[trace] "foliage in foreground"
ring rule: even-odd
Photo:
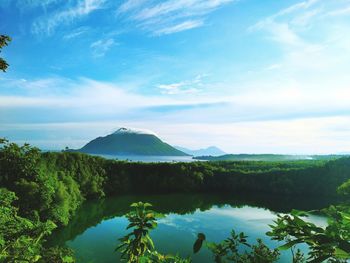
[[[310,251],[308,255],[307,261],[314,262],[348,262],[350,259],[350,206],[348,201],[338,206],[331,206],[327,209],[323,209],[322,212],[328,219],[327,225],[324,227],[320,227],[302,218],[302,216],[307,216],[306,212],[292,211],[290,215],[278,215],[277,219],[271,227],[271,231],[266,234],[274,240],[283,241],[286,243],[278,249],[282,250],[291,249],[294,258],[294,249],[296,245],[304,243],[308,245]],[[348,180],[338,188],[338,192],[342,195],[348,198],[350,195],[350,180]]]
[[[4,35],[0,35],[0,53],[2,48],[8,45],[8,44],[11,40],[12,39],[8,36]],[[5,72],[9,65],[8,64],[3,58],[0,58],[0,71],[1,69],[4,73]]]
[[[162,216],[149,209],[152,205],[148,203],[139,202],[131,204],[132,209],[126,216],[130,223],[127,227],[127,229],[134,229],[124,237],[120,239],[121,243],[116,249],[121,251],[121,259],[126,261],[133,262],[176,262],[183,263],[190,262],[189,260],[180,258],[181,257],[170,255],[164,255],[156,251],[153,241],[148,233],[153,229],[157,227],[156,218]]]
[[[157,251],[149,234],[157,226],[156,219],[156,213],[149,209],[152,205],[148,203],[137,202],[131,205],[131,210],[127,215],[129,222],[128,228],[133,230],[120,240],[121,244],[115,249],[121,251],[121,259],[125,261],[134,263],[143,262],[147,263],[156,262],[180,262],[187,263],[192,262],[190,258],[184,259],[176,255],[164,255]],[[212,253],[214,261],[219,263],[228,261],[233,262],[249,262],[253,263],[274,262],[279,258],[279,252],[277,249],[271,250],[261,240],[257,240],[257,244],[251,245],[247,243],[247,237],[243,233],[237,234],[232,230],[231,236],[219,244],[207,242],[205,243],[205,236],[203,233],[199,233],[193,247],[193,253],[197,253],[201,248],[204,242]],[[243,252],[239,252],[242,245],[250,249]]]
[[[300,212],[295,211],[290,214],[292,215],[279,215],[275,223],[272,227],[272,231],[267,233],[273,240],[284,241],[287,243],[279,248],[283,250],[289,249],[298,244],[306,243],[310,250],[308,257],[308,260],[315,262],[321,262],[328,260],[331,262],[346,262],[346,260],[350,259],[350,214],[346,211],[341,211],[331,205],[326,214],[329,218],[327,227],[320,227],[310,222],[305,221],[299,216]]]
[[[265,263],[274,262],[278,260],[280,256],[278,249],[271,249],[266,245],[265,245],[261,239],[257,239],[257,244],[252,245],[247,242],[246,237],[243,232],[236,234],[233,229],[230,237],[220,243],[208,243],[207,246],[212,253],[214,258],[214,261],[218,263],[225,262],[236,262],[241,263],[245,262],[254,263]],[[239,252],[241,248],[246,248],[243,252]]]
[[[206,242],[204,233],[199,233],[197,239],[194,244],[193,251],[195,254],[199,251],[204,243],[213,255],[213,260],[217,263],[227,262],[248,263],[270,263],[275,262],[280,258],[280,251],[291,249],[292,263],[313,262],[347,262],[350,258],[350,216],[345,207],[338,207],[332,206],[326,210],[329,219],[327,227],[320,227],[307,221],[300,216],[306,216],[306,214],[294,210],[290,215],[279,215],[276,221],[271,227],[271,231],[266,234],[272,238],[271,239],[286,243],[273,250],[266,245],[259,238],[256,244],[252,245],[247,242],[247,236],[243,233],[236,234],[233,229],[230,237],[220,243]],[[121,251],[121,259],[128,262],[191,262],[190,258],[186,259],[182,259],[178,256],[168,255],[163,255],[156,250],[153,242],[149,234],[157,225],[156,220],[156,213],[149,209],[152,204],[139,202],[131,205],[132,210],[127,215],[129,222],[127,229],[133,230],[123,238],[120,239],[121,244],[115,249]],[[310,250],[306,258],[297,247],[298,244],[307,244]]]
[[[17,214],[18,210],[11,204],[18,199],[17,198],[14,193],[2,188],[0,188],[0,258],[0,262],[56,262],[69,263],[74,262],[71,251],[66,249],[56,248],[45,249],[42,245],[42,242],[45,237],[49,235],[56,226],[52,221],[41,222],[37,220],[32,220],[21,217]]]

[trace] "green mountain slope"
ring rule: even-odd
[[[160,156],[186,156],[187,154],[181,151],[176,149],[163,141],[153,134],[140,132],[131,130],[124,128],[122,128],[112,134],[108,135],[104,137],[99,137],[91,141],[78,151],[81,152],[95,154],[123,155],[137,155]]]

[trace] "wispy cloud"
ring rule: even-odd
[[[89,31],[89,27],[80,27],[78,28],[77,28],[69,33],[65,34],[63,37],[64,40],[69,40],[80,36],[88,32]]]
[[[188,16],[201,15],[206,14],[212,11],[216,8],[222,5],[233,1],[231,0],[215,0],[217,1],[209,0],[168,0],[152,6],[142,9],[135,17],[136,19],[143,20],[162,16],[166,16],[170,14],[174,15],[184,16]]]
[[[121,13],[126,12],[128,11],[136,9],[134,8],[139,8],[141,6],[148,1],[146,0],[127,0],[122,4],[120,5],[118,9],[118,13]]]
[[[324,74],[333,75],[329,77],[334,79],[334,74],[341,74],[342,70],[340,65],[346,61],[345,56],[338,53],[347,54],[349,49],[346,47],[349,42],[349,38],[346,33],[346,29],[338,23],[336,16],[347,12],[347,8],[344,8],[344,1],[340,0],[329,1],[309,0],[297,3],[259,21],[248,29],[249,32],[254,33],[258,31],[267,33],[264,38],[275,42],[282,52],[282,61],[277,62],[285,72],[293,73],[299,72],[298,79],[305,74],[307,69],[309,75],[314,74],[320,74],[320,70],[324,70]]]
[[[302,10],[305,10],[311,7],[320,2],[322,1],[320,0],[304,0],[306,1],[302,1],[280,11],[272,17],[274,17],[275,18],[279,16],[283,16],[288,14]]]
[[[163,28],[155,31],[154,34],[157,35],[162,35],[171,34],[199,27],[200,27],[205,23],[201,20],[188,20],[190,21],[186,21],[182,22],[179,24],[168,27]]]
[[[58,147],[81,145],[95,136],[100,136],[106,128],[110,129],[118,125],[123,125],[151,129],[162,135],[170,142],[187,146],[200,147],[205,142],[218,145],[229,150],[248,152],[311,152],[342,151],[349,146],[348,131],[329,131],[327,128],[342,124],[348,128],[350,107],[348,101],[350,94],[348,86],[333,82],[333,89],[325,89],[321,86],[311,89],[307,86],[284,83],[285,87],[267,90],[260,86],[253,90],[243,90],[234,94],[217,94],[213,96],[200,92],[193,95],[185,92],[193,86],[205,84],[202,76],[198,76],[192,80],[158,87],[167,92],[179,92],[177,96],[143,95],[127,91],[115,83],[102,82],[89,79],[50,79],[2,81],[0,94],[1,122],[0,135],[5,136],[14,136],[19,129],[22,133],[21,141],[26,138],[24,131],[40,134],[39,141],[32,140],[39,145],[54,145]],[[6,95],[6,89],[11,89],[13,93],[18,95]],[[86,128],[84,133],[82,141],[81,125]],[[185,130],[185,132],[174,134],[173,130]],[[193,145],[193,138],[197,138],[197,144]],[[71,123],[70,127],[67,131],[67,123]],[[57,125],[51,126],[54,121]],[[343,83],[349,83],[347,79]]]
[[[40,7],[46,9],[50,7],[52,5],[65,2],[64,0],[42,0],[38,1],[32,0],[18,0],[17,3],[17,7],[23,10],[24,9],[29,9],[36,8]]]
[[[87,16],[94,11],[103,8],[106,0],[80,0],[73,6],[69,1],[65,8],[61,9],[58,11],[48,14],[43,17],[38,18],[33,24],[32,28],[32,32],[36,34],[45,34],[49,35],[53,33],[57,27],[63,24],[68,24],[72,23],[77,19]]]
[[[205,75],[198,75],[192,80],[183,81],[175,83],[167,84],[161,84],[157,86],[161,91],[162,94],[173,95],[183,94],[187,94],[198,93],[199,92],[202,85],[203,85],[202,80],[204,76]]]
[[[128,19],[132,20],[137,23],[139,27],[156,35],[169,34],[175,33],[203,26],[207,15],[224,5],[236,1],[234,0],[178,0],[156,1],[129,0],[119,7],[117,13],[126,15]]]
[[[350,15],[350,5],[345,8],[338,9],[331,11],[326,14],[328,16],[339,16]]]
[[[105,39],[96,41],[91,44],[90,46],[92,50],[92,53],[94,57],[102,57],[116,44],[114,40],[115,39],[110,38],[109,39]]]
[[[7,108],[19,108],[47,106],[51,108],[76,108],[81,108],[85,110],[92,108],[97,112],[106,110],[112,112],[119,110],[127,111],[131,109],[141,108],[143,109],[148,108],[168,106],[184,106],[188,107],[192,105],[217,103],[217,99],[199,98],[189,98],[179,101],[174,98],[157,95],[142,95],[126,91],[118,85],[113,83],[95,81],[90,79],[82,78],[76,80],[61,78],[45,78],[47,79],[27,80],[14,80],[6,79],[6,86],[2,81],[0,85],[1,90],[0,95],[0,107],[4,109]],[[5,86],[13,91],[21,91],[21,95],[6,95],[3,89]],[[201,81],[202,76],[197,76],[194,80],[187,82],[198,85]]]
[[[81,142],[82,132],[87,140],[100,135],[103,129],[120,125],[152,129],[166,136],[167,141],[186,146],[201,147],[203,142],[218,145],[229,151],[256,152],[307,152],[338,151],[350,147],[348,138],[350,127],[349,85],[350,37],[348,33],[349,0],[295,0],[290,7],[286,2],[280,3],[286,7],[279,11],[267,4],[264,10],[265,17],[243,1],[237,13],[231,16],[229,8],[238,0],[128,0],[122,1],[104,0],[22,0],[24,10],[11,12],[4,26],[18,33],[15,29],[22,27],[24,33],[34,20],[36,32],[42,36],[55,33],[56,37],[39,43],[30,36],[27,42],[20,41],[9,49],[9,61],[29,60],[34,62],[33,67],[14,67],[15,72],[0,77],[0,136],[14,136],[16,128],[18,141],[33,138],[46,141],[46,145]],[[147,36],[173,34],[204,26],[207,34],[194,30],[185,36],[151,38]],[[118,66],[109,63],[119,42],[123,44]],[[241,31],[243,25],[248,27],[253,16],[258,20],[250,27],[249,34]],[[16,0],[15,4],[7,0],[0,1],[0,5],[12,8],[21,0]],[[11,76],[26,76],[27,80],[4,80]],[[199,72],[210,72],[210,77],[196,76]],[[54,73],[67,77],[46,78]],[[30,125],[36,126],[35,132],[29,133]],[[67,123],[73,123],[71,129],[65,130]],[[79,79],[82,74],[91,79]],[[50,69],[59,65],[60,71]],[[57,123],[54,127],[49,125],[50,121]],[[102,80],[115,79],[116,83]],[[42,137],[40,131],[47,129]],[[83,122],[86,129],[80,129]],[[31,47],[34,52],[26,52]]]
[[[307,22],[310,22],[312,18],[318,14],[319,10],[314,10],[310,11],[309,8],[313,7],[320,0],[307,0],[293,5],[282,10],[258,22],[254,25],[248,28],[248,32],[253,32],[258,30],[262,30],[267,31],[270,35],[271,39],[282,44],[293,46],[300,48],[305,46],[306,42],[300,36],[297,32],[297,26],[301,26],[304,28],[308,25]]]

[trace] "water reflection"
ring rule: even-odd
[[[286,213],[293,209],[307,210],[323,208],[329,205],[333,200],[318,198],[299,198],[259,195],[250,195],[246,196],[242,194],[238,196],[210,194],[177,194],[175,195],[134,195],[115,197],[102,200],[85,202],[68,225],[56,231],[50,240],[51,244],[67,245],[73,248],[81,262],[118,262],[118,256],[113,251],[117,243],[117,238],[124,235],[127,222],[123,215],[129,211],[130,204],[138,201],[149,202],[153,204],[155,210],[168,215],[164,218],[159,220],[159,227],[151,233],[158,248],[163,252],[174,253],[179,252],[184,256],[190,255],[193,242],[198,232],[205,232],[210,241],[220,241],[228,236],[232,227],[249,235],[252,242],[259,237],[264,237],[267,243],[273,244],[269,239],[263,236],[269,229],[268,225],[275,219],[277,213]],[[209,251],[203,251],[194,257],[195,262],[211,262]]]

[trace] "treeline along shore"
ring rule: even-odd
[[[29,146],[27,150],[16,145],[18,151],[17,155],[6,159],[3,155],[8,154],[5,149],[1,151],[0,169],[1,173],[0,180],[1,186],[16,193],[19,198],[18,203],[20,211],[25,214],[34,211],[44,218],[53,218],[58,224],[66,224],[70,216],[85,199],[92,199],[115,195],[134,193],[216,193],[262,193],[282,195],[317,196],[335,196],[337,188],[350,177],[350,158],[346,157],[334,160],[313,160],[280,162],[244,161],[228,161],[177,163],[147,163],[110,160],[81,153],[65,152],[60,153],[54,152],[42,153],[38,150]]]

